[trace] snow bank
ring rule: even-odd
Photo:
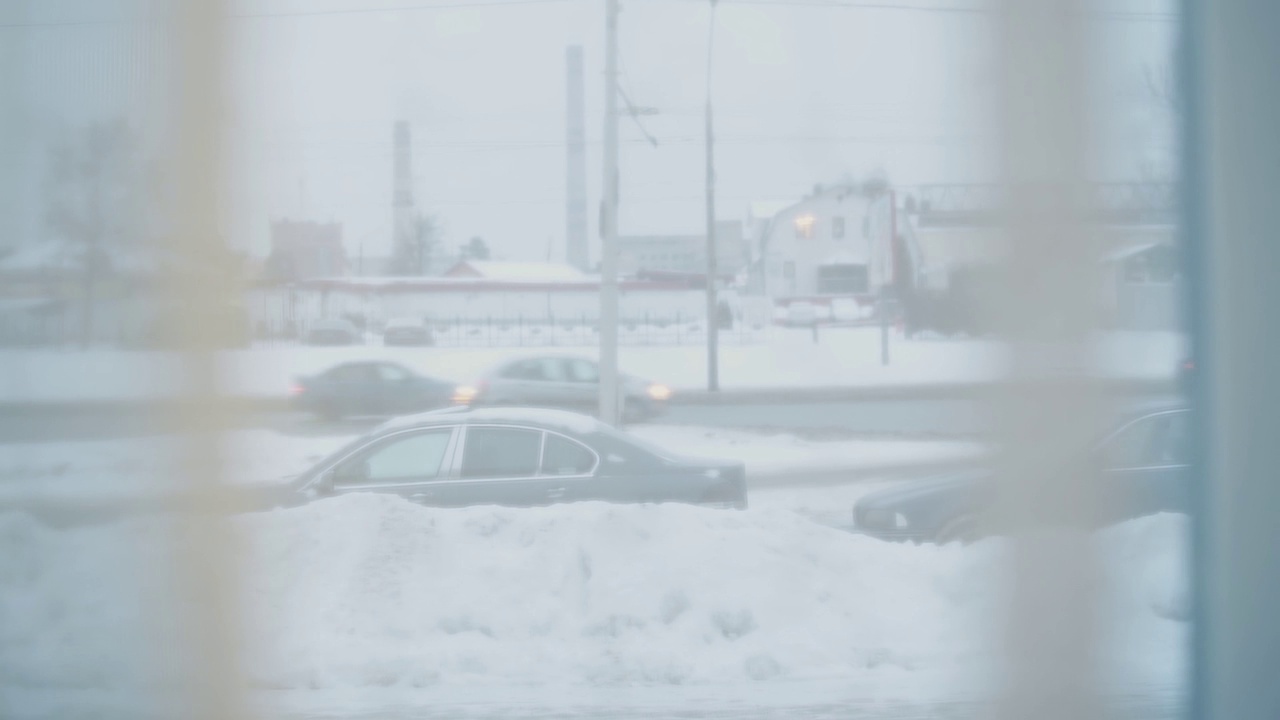
[[[970,678],[985,662],[1002,543],[993,541],[966,548],[890,544],[824,527],[788,511],[769,509],[732,512],[674,505],[625,506],[591,503],[526,510],[496,508],[428,509],[388,496],[364,495],[332,499],[303,508],[242,516],[234,521],[245,551],[246,673],[255,687],[272,689],[564,684],[582,686],[730,684],[841,678],[895,686],[933,687],[949,678]],[[180,614],[199,598],[163,603],[165,583],[154,569],[169,567],[176,523],[165,517],[73,531],[53,531],[11,514],[0,520],[0,679],[25,687],[74,686],[106,687],[167,680],[181,654]],[[1182,579],[1169,571],[1177,563],[1179,520],[1159,516],[1127,524],[1100,536],[1116,564],[1116,577],[1137,585],[1116,595],[1117,622],[1138,640],[1137,653],[1176,646],[1184,624],[1175,617]],[[138,631],[150,627],[159,643],[142,643]],[[154,647],[150,654],[125,652],[140,646]],[[1171,672],[1153,660],[1152,673]]]

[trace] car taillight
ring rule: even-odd
[[[303,394],[306,390],[306,388],[303,384],[299,382],[294,382],[290,389],[290,393],[295,396]]]

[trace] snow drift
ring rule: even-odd
[[[838,677],[883,680],[964,675],[988,656],[989,619],[1001,592],[995,568],[1004,547],[998,540],[966,548],[889,544],[822,526],[784,510],[719,511],[675,505],[625,506],[591,503],[525,510],[500,508],[429,509],[384,495],[340,497],[301,508],[235,518],[244,570],[245,673],[255,686],[272,689],[502,683],[599,685],[729,683]],[[0,518],[0,676],[23,687],[106,687],[167,681],[180,664],[186,635],[182,613],[203,598],[175,596],[163,568],[172,566],[173,534],[185,531],[174,518],[148,518],[98,528],[51,530],[16,514]],[[1127,524],[1099,535],[1109,557],[1125,567],[1115,577],[1136,583],[1115,596],[1122,627],[1141,635],[1142,652],[1163,652],[1180,640],[1182,519],[1161,516]]]

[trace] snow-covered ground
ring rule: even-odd
[[[1000,376],[1005,358],[1001,344],[984,340],[892,339],[890,365],[880,365],[879,330],[872,328],[838,328],[823,330],[817,345],[806,331],[778,327],[760,344],[723,346],[720,356],[721,385],[726,389],[780,387],[881,386],[984,382]],[[135,398],[168,395],[179,386],[180,377],[169,356],[155,352],[100,350],[7,350],[0,354],[0,402],[33,402]],[[330,348],[279,346],[225,352],[221,355],[226,391],[236,395],[266,397],[284,396],[295,376],[314,373],[346,360],[382,358],[400,362],[426,374],[465,383],[489,366],[517,354],[548,352],[546,348],[477,348],[453,347],[401,348],[373,345]],[[1160,379],[1171,377],[1183,354],[1184,338],[1176,333],[1115,332],[1099,336],[1097,366],[1106,375],[1123,378]],[[621,369],[684,390],[704,387],[704,349],[698,346],[621,347]],[[551,351],[595,356],[595,346],[558,348]]]
[[[857,497],[889,481],[834,486],[753,489],[749,511],[736,512],[677,505],[629,506],[589,503],[538,508],[429,509],[388,496],[344,496],[293,509],[238,516],[232,521],[242,602],[244,670],[253,704],[272,717],[711,717],[722,718],[968,716],[992,687],[1006,544],[994,539],[968,547],[891,544],[847,532],[850,510]],[[174,591],[177,541],[191,528],[172,516],[152,516],[74,529],[49,528],[20,513],[0,514],[0,717],[143,716],[136,703],[156,697],[186,662],[184,617],[203,600]],[[1123,524],[1096,534],[1109,582],[1102,628],[1106,648],[1101,669],[1111,690],[1175,708],[1187,639],[1183,518],[1160,516]],[[0,475],[10,494],[71,492],[88,484],[122,490],[161,478],[173,446],[156,440],[4,446]],[[972,457],[980,448],[964,443],[816,441],[731,431],[650,426],[638,429],[646,438],[682,452],[739,457],[753,469]],[[246,483],[292,473],[350,438],[294,436],[254,429],[233,434],[226,445],[234,477]]]
[[[740,513],[677,505],[625,506],[591,503],[533,509],[477,508],[438,511],[388,496],[346,496],[295,509],[240,516],[233,521],[242,569],[244,673],[254,696],[290,708],[341,696],[344,707],[327,707],[327,717],[482,695],[495,705],[533,696],[543,705],[589,697],[602,704],[646,688],[652,697],[699,696],[711,704],[757,695],[793,696],[799,687],[842,688],[864,702],[926,702],[980,697],[992,688],[993,645],[1006,551],[1003,541],[941,547],[884,543],[815,523],[766,490],[755,508]],[[16,697],[165,686],[183,667],[181,619],[202,600],[173,594],[162,569],[175,567],[174,540],[188,529],[163,516],[77,530],[52,530],[17,515],[0,516],[0,610],[0,677]],[[1103,669],[1109,688],[1141,688],[1175,697],[1187,634],[1182,560],[1186,527],[1179,516],[1156,516],[1105,530],[1095,537],[1107,568]]]

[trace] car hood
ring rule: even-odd
[[[857,500],[855,506],[862,509],[885,508],[894,508],[909,504],[919,499],[951,492],[978,489],[991,480],[991,472],[987,470],[971,470],[933,476],[907,482],[866,494]]]

